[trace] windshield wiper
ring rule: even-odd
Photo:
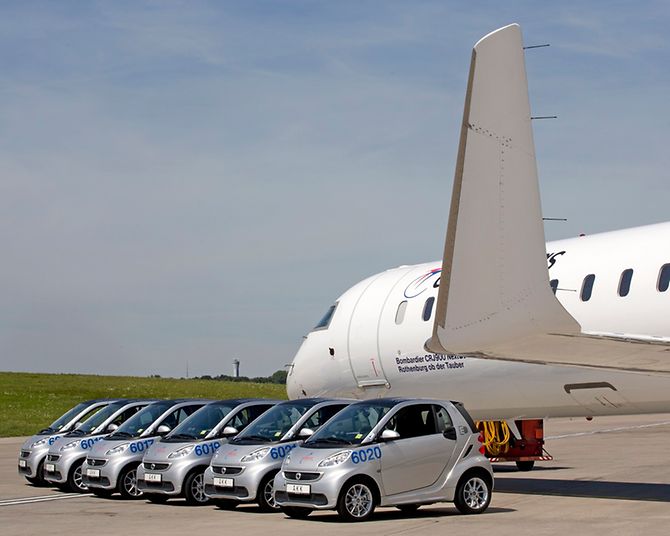
[[[270,438],[260,435],[246,435],[239,437],[235,438],[235,442],[241,441],[244,440],[256,440],[265,442],[269,442],[273,440]]]
[[[338,438],[334,437],[327,437],[325,438],[315,438],[307,443],[315,443],[338,444],[346,444],[350,445],[354,443],[345,439]]]
[[[124,431],[120,431],[118,430],[109,435],[108,437],[118,438],[116,437],[124,437],[128,438],[133,437],[133,434]]]
[[[78,429],[74,430],[67,435],[71,436],[74,436],[85,435],[87,432],[81,429]]]
[[[57,431],[50,427],[46,428],[45,428],[39,431],[38,434],[46,434],[56,432],[54,431]]]
[[[190,434],[182,433],[178,433],[180,434],[176,434],[170,435],[168,439],[197,439],[196,437]]]

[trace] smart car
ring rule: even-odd
[[[145,495],[147,499],[153,502],[163,502],[172,497],[183,496],[188,504],[206,504],[209,500],[204,493],[203,475],[217,449],[231,437],[235,436],[251,422],[278,402],[265,399],[237,399],[216,401],[206,405],[193,414],[162,439],[151,445],[144,455],[142,464],[138,467],[137,474],[138,487]]]
[[[49,426],[43,429],[25,441],[20,450],[18,462],[18,472],[26,478],[33,485],[44,485],[44,463],[50,446],[65,434],[70,432],[99,410],[117,399],[97,399],[81,402],[60,417]]]
[[[89,418],[73,431],[66,434],[52,444],[49,449],[44,465],[44,472],[45,480],[50,483],[74,492],[83,492],[87,489],[82,480],[82,464],[91,448],[106,435],[114,431],[129,418],[146,406],[151,403],[151,400],[137,399],[114,401]]]
[[[191,415],[210,401],[199,399],[179,399],[154,402],[135,415],[116,430],[93,447],[88,453],[82,475],[83,482],[91,492],[99,496],[108,496],[117,491],[125,499],[139,498],[143,492],[137,487],[137,469],[145,453],[153,443],[167,434]]]
[[[341,519],[348,521],[362,521],[370,518],[376,506],[395,506],[404,511],[412,511],[422,505],[452,500],[460,512],[469,514],[482,513],[490,503],[493,485],[493,475],[489,461],[485,456],[481,438],[472,420],[461,404],[443,401],[393,398],[357,402],[344,409],[299,447],[290,451],[274,481],[275,502],[289,517],[304,517],[316,509],[336,509]]]
[[[279,403],[270,409],[252,423],[242,432],[220,447],[204,474],[205,493],[209,498],[217,499],[220,506],[231,507],[240,502],[257,502],[262,511],[279,511],[274,501],[273,490],[274,477],[279,470],[284,457],[314,430],[318,428],[336,413],[348,405],[352,401],[317,399],[303,399]]]

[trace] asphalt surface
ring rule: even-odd
[[[3,536],[45,533],[80,535],[159,534],[163,535],[219,533],[252,535],[353,534],[425,534],[431,531],[454,534],[491,534],[496,536],[525,534],[542,535],[570,534],[645,535],[668,535],[670,520],[670,415],[597,418],[590,422],[583,419],[556,419],[546,424],[547,449],[556,460],[541,463],[531,472],[517,472],[513,465],[496,464],[496,488],[490,508],[480,516],[462,516],[450,503],[423,507],[414,515],[408,516],[392,508],[378,509],[372,521],[362,524],[341,524],[333,512],[315,513],[306,520],[291,520],[280,514],[262,514],[253,506],[243,506],[233,511],[224,511],[212,506],[189,507],[180,499],[163,505],[63,493],[57,490],[30,486],[16,471],[17,455],[22,438],[0,438],[0,530]]]

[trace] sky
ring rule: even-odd
[[[383,1],[43,1],[0,2],[0,370],[178,376],[232,373],[232,359],[240,359],[242,375],[267,375],[289,364],[303,337],[340,294],[362,278],[394,266],[439,260],[443,248],[471,48],[486,33],[512,22],[521,23],[525,45],[551,44],[525,53],[533,115],[558,115],[558,119],[534,122],[544,216],[568,218],[568,222],[546,222],[547,240],[664,221],[668,219],[670,151],[670,6],[667,2]]]

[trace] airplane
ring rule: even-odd
[[[545,243],[521,30],[515,23],[488,34],[476,43],[472,53],[443,260],[394,268],[365,279],[344,292],[304,340],[288,370],[287,389],[290,398],[329,396],[364,398],[391,396],[446,398],[463,402],[474,419],[491,420],[638,414],[670,411],[670,222]]]

